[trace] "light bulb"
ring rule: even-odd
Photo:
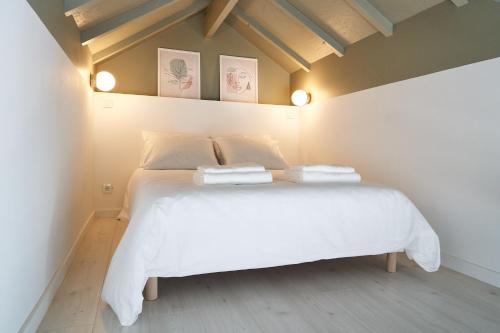
[[[113,75],[110,73],[106,71],[100,71],[96,76],[96,87],[100,90],[106,92],[111,90],[115,87],[116,81]]]
[[[309,101],[309,95],[306,91],[302,90],[297,90],[292,93],[291,98],[292,103],[296,106],[302,106],[306,105]]]

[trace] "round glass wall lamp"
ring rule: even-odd
[[[304,90],[296,90],[292,93],[291,98],[292,104],[296,106],[303,106],[310,102],[310,94],[308,93]]]
[[[106,71],[102,71],[96,74],[96,87],[101,91],[106,92],[110,91],[115,87],[116,83],[116,81],[113,75],[109,72]]]

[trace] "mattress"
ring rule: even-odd
[[[193,184],[191,170],[149,170],[137,169],[130,180],[121,217],[129,219],[129,224],[110,264],[101,296],[112,308],[123,326],[133,325],[142,310],[142,292],[148,277],[178,277],[206,273],[287,265],[333,258],[372,255],[403,251],[426,271],[436,271],[440,264],[439,238],[422,215],[407,197],[396,189],[368,184],[298,184],[285,181],[281,172],[273,172],[275,180],[272,184],[246,185],[220,185],[200,186]]]

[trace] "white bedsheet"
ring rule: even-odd
[[[405,195],[394,189],[360,184],[297,184],[284,181],[280,173],[275,173],[275,182],[271,184],[199,186],[192,184],[192,171],[150,170],[137,169],[130,181],[123,215],[130,217],[129,225],[112,259],[103,288],[102,297],[114,310],[123,326],[133,324],[142,310],[142,292],[148,277],[175,277],[214,272],[268,267],[314,261],[322,259],[380,254],[405,250],[408,256],[416,261],[425,271],[436,271],[440,264],[440,250],[438,237],[420,213]]]

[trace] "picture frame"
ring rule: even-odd
[[[158,96],[186,98],[197,99],[201,99],[200,55],[199,52],[162,48],[158,48]]]
[[[253,103],[258,103],[258,59],[223,55],[220,55],[219,59],[220,73],[220,101],[227,101],[244,102]]]

